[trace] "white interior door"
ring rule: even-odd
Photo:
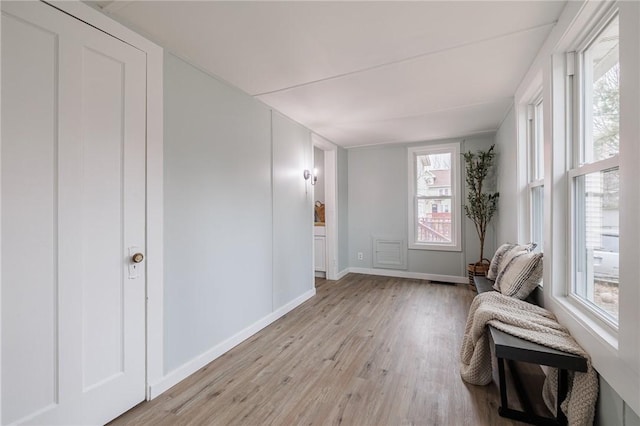
[[[145,396],[145,283],[144,262],[134,264],[132,254],[145,252],[145,54],[140,51],[41,2],[2,2],[2,19],[1,264],[2,308],[2,423],[55,424],[103,424],[143,400]]]

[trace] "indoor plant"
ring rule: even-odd
[[[494,144],[488,150],[484,151],[481,150],[474,153],[470,151],[463,154],[465,162],[465,167],[467,190],[467,202],[464,207],[466,216],[473,221],[480,241],[480,258],[477,263],[469,264],[468,269],[471,284],[473,284],[473,276],[478,275],[486,275],[489,264],[489,260],[484,258],[484,246],[487,228],[490,221],[496,212],[499,193],[486,190],[487,183],[487,178],[493,166],[495,155]]]

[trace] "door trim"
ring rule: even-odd
[[[52,6],[98,29],[107,33],[144,52],[147,59],[146,77],[147,87],[146,110],[146,272],[146,373],[145,394],[148,401],[150,398],[150,384],[162,379],[164,374],[163,315],[163,55],[162,48],[95,9],[79,1],[46,1]]]
[[[313,147],[316,147],[324,151],[324,168],[325,200],[326,232],[326,247],[325,251],[326,259],[326,278],[329,280],[337,280],[338,258],[338,243],[337,220],[338,203],[337,196],[337,146],[316,134],[312,133],[312,141]]]

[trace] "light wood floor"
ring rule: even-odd
[[[481,387],[467,385],[460,378],[458,365],[459,351],[468,309],[474,294],[466,285],[431,284],[425,281],[351,274],[339,281],[317,280],[317,295],[299,307],[152,401],[143,403],[115,420],[114,425],[144,424],[149,425],[225,425],[229,424],[248,425],[326,425],[509,425],[518,424],[498,417],[499,394],[495,384]]]

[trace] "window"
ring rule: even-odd
[[[599,374],[634,412],[640,413],[638,386],[640,382],[640,347],[638,339],[640,288],[637,278],[637,266],[640,255],[640,195],[637,182],[640,175],[640,145],[637,138],[640,133],[640,87],[637,80],[640,75],[640,2],[612,1],[569,4],[558,23],[545,48],[541,50],[540,61],[531,69],[516,96],[516,104],[525,107],[534,99],[531,89],[543,86],[545,118],[545,161],[545,225],[546,248],[544,266],[545,304],[591,356],[592,364]],[[526,127],[519,125],[517,135],[520,146],[518,161],[527,170]],[[521,125],[526,123],[526,108],[516,110]],[[525,172],[522,174],[523,203],[528,197]]]
[[[409,174],[409,248],[416,249],[421,249],[461,251],[461,234],[460,227],[461,221],[460,196],[460,149],[459,144],[441,144],[412,148],[408,150]]]
[[[541,96],[539,96],[528,106],[527,141],[529,156],[529,165],[528,182],[530,214],[530,239],[537,244],[536,251],[543,251],[544,241],[544,155],[543,112],[543,101]]]
[[[571,295],[578,299],[586,308],[617,328],[618,323],[619,237],[619,127],[620,122],[619,45],[618,16],[614,15],[603,24],[576,54],[569,55],[568,60],[575,61],[575,73],[572,77],[574,100],[573,122],[572,166],[569,171],[571,186],[571,219],[572,237],[571,248],[572,264]]]

